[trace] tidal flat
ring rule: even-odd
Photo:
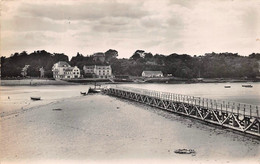
[[[235,133],[230,130],[207,125],[192,119],[186,118],[158,109],[137,103],[105,95],[98,94],[82,96],[78,93],[87,87],[85,86],[76,86],[56,88],[50,86],[28,89],[26,93],[25,88],[21,89],[21,95],[5,87],[5,96],[1,95],[1,135],[0,158],[1,163],[34,163],[46,161],[42,163],[75,162],[114,163],[118,163],[136,161],[140,163],[153,162],[160,162],[169,163],[173,162],[194,163],[260,163],[260,141],[250,137]],[[33,93],[42,95],[44,99],[39,102],[34,102],[26,100],[30,105],[21,109],[24,101],[23,97],[27,97]],[[8,110],[17,108],[10,113],[7,110],[3,113],[4,104],[8,104],[6,94],[12,92],[12,96],[10,102],[13,98],[22,102],[10,107]],[[176,154],[174,151],[178,149],[192,149],[197,153],[191,154]]]

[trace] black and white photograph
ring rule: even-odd
[[[260,0],[1,0],[0,6],[0,164],[124,164],[174,164],[260,164]]]

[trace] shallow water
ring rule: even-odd
[[[121,86],[125,86],[137,88],[148,89],[157,91],[168,92],[179,94],[194,96],[213,99],[218,99],[230,101],[238,102],[255,105],[260,105],[260,84],[259,82],[256,82],[252,83],[207,83],[185,84],[124,84]],[[244,84],[249,84],[253,85],[253,88],[246,88],[241,86]],[[223,87],[230,84],[231,88],[225,88]]]
[[[79,92],[86,92],[91,85],[83,85],[71,86],[63,85],[57,86],[50,85],[46,86],[0,86],[0,114],[6,114],[14,111],[21,110],[32,107],[46,104],[66,98],[76,97],[81,96]],[[255,105],[260,105],[260,82],[256,83],[249,83],[253,85],[253,88],[246,88],[242,87],[242,83],[208,83],[186,84],[120,84],[120,86],[125,86],[153,90],[187,95],[215,99],[222,99],[226,101],[231,101],[250,104]],[[42,101],[34,101],[30,100],[30,96],[41,97]],[[230,85],[232,88],[224,88],[225,85]]]
[[[65,85],[49,85],[47,86],[0,86],[0,114],[7,113],[15,111],[33,107],[35,106],[44,105],[49,103],[67,98],[69,98],[81,96],[80,92],[87,92],[90,85],[67,86]],[[41,101],[34,101],[29,98],[32,97],[41,97]]]

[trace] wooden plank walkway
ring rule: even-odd
[[[194,118],[232,129],[248,134],[260,137],[260,128],[259,107],[255,105],[246,104],[221,100],[216,100],[198,97],[184,95],[165,92],[153,91],[149,90],[118,86],[113,86],[115,87],[104,88],[103,91],[105,94],[135,101],[142,103],[165,110]]]

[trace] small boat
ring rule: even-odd
[[[88,91],[88,93],[100,93],[102,89],[101,90],[101,85],[100,84],[96,84],[96,81],[93,89],[91,86]],[[98,85],[98,89],[97,87]]]
[[[101,88],[95,88],[97,87],[93,88],[90,87],[88,93],[97,93],[101,92]]]
[[[178,149],[174,151],[175,153],[180,154],[195,154],[196,153],[195,150],[191,149]]]
[[[224,88],[231,88],[231,86],[224,86]]]
[[[242,87],[252,88],[253,86],[249,84],[245,84],[247,85],[242,85]]]
[[[37,101],[35,100],[41,100],[41,97],[31,97],[31,100]]]
[[[85,92],[80,92],[80,94],[85,96],[86,95],[88,94]]]

